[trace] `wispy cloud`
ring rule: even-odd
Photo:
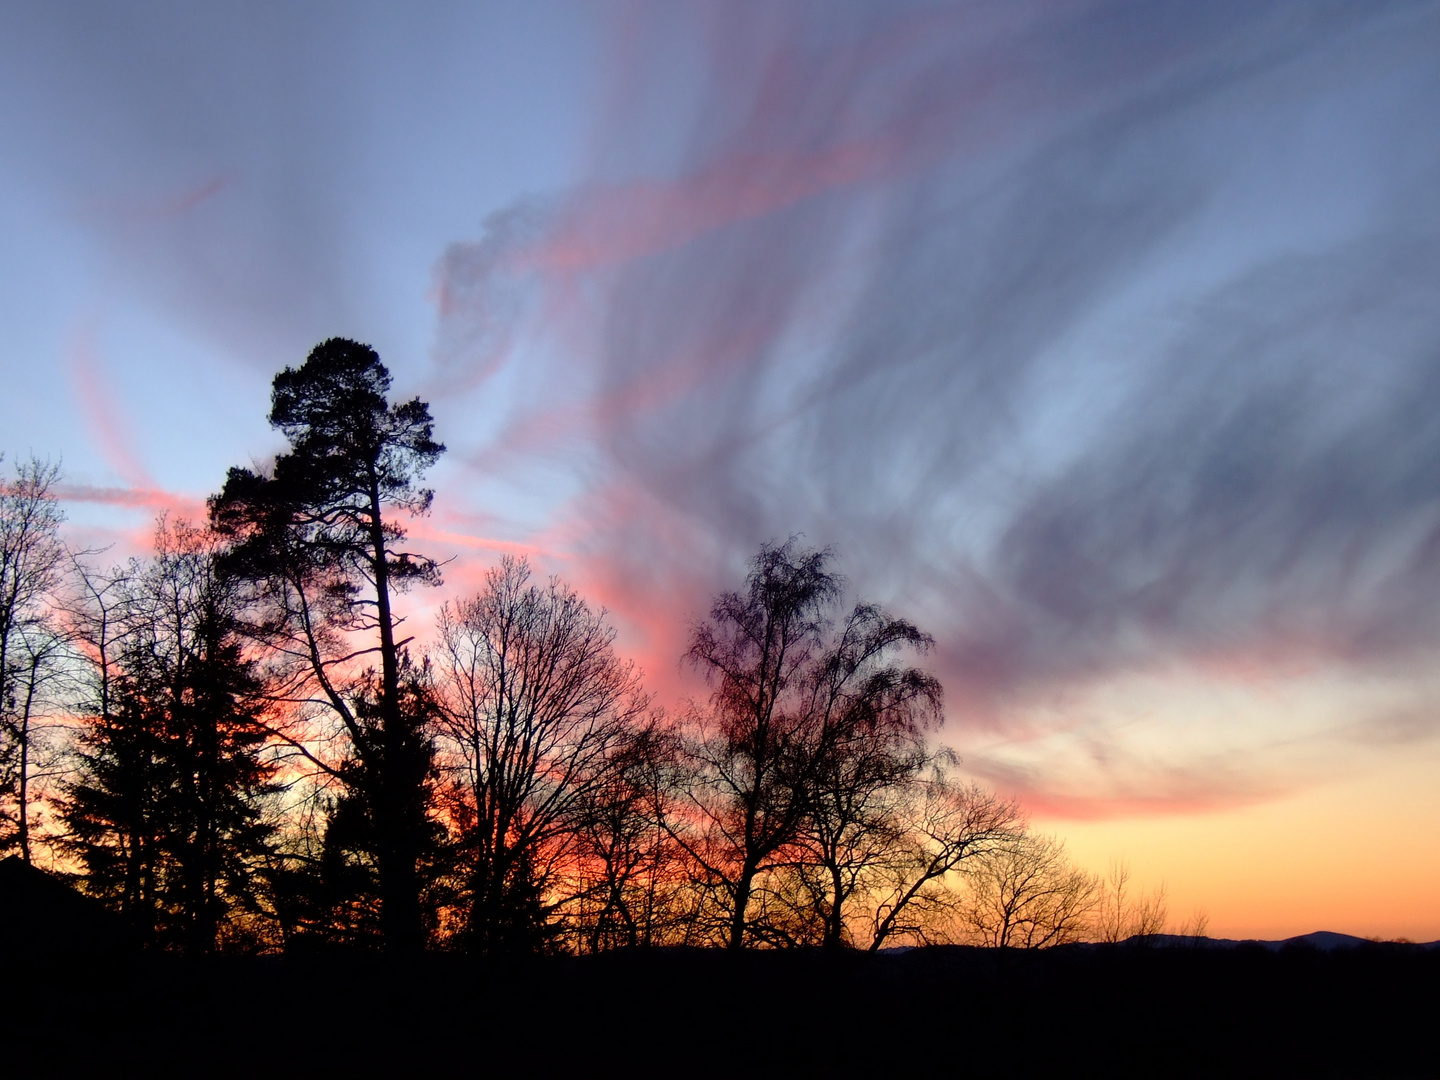
[[[76,398],[87,421],[90,435],[112,470],[134,488],[152,489],[155,485],[136,448],[121,401],[114,389],[100,354],[97,338],[98,319],[90,319],[81,329],[71,350],[70,363],[71,382]]]
[[[643,622],[681,626],[762,540],[795,532],[838,547],[858,590],[895,602],[935,633],[954,721],[1017,731],[1037,723],[1031,704],[1065,690],[1177,662],[1221,680],[1283,680],[1311,665],[1405,665],[1440,642],[1440,322],[1432,302],[1440,277],[1440,135],[1430,118],[1440,101],[1440,12],[1436,4],[1077,3],[701,6],[687,38],[697,57],[689,84],[676,85],[666,40],[646,40],[643,18],[627,24],[628,59],[615,99],[650,102],[596,136],[595,179],[558,198],[497,217],[485,239],[453,248],[440,267],[442,359],[455,371],[502,371],[519,341],[545,395],[518,401],[493,445],[538,454],[581,431],[601,448],[584,496],[571,506],[610,604]],[[1201,806],[1275,791],[1273,777],[1141,769],[1115,757],[1113,805]],[[675,148],[647,176],[627,176],[625,163],[660,145]],[[501,344],[466,355],[456,341]]]

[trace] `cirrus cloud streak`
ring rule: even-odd
[[[453,246],[440,265],[437,370],[451,380],[498,377],[522,362],[538,392],[511,398],[504,422],[470,460],[481,476],[516,456],[585,453],[586,490],[568,504],[578,549],[610,605],[640,626],[685,625],[763,539],[796,533],[837,546],[857,591],[887,600],[935,633],[955,740],[988,746],[975,764],[1062,813],[1084,816],[1149,806],[1196,807],[1260,798],[1324,772],[1324,765],[1209,766],[1267,741],[1253,726],[1215,715],[1209,749],[1184,761],[1122,753],[1136,728],[1164,729],[1168,713],[1060,719],[1053,702],[1174,666],[1219,682],[1286,685],[1315,666],[1405,690],[1440,639],[1440,272],[1440,137],[1430,119],[1440,102],[1440,9],[1434,4],[799,4],[691,9],[692,83],[676,89],[665,48],[634,19],[618,99],[650,102],[598,134],[591,182],[495,217],[485,239]],[[1027,759],[1025,745],[1076,724],[1114,752],[1086,792],[1066,793],[1063,758]],[[1341,745],[1334,716],[1277,718],[1309,746]],[[674,148],[647,176],[624,175],[639,146]]]

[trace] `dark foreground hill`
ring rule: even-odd
[[[4,1043],[19,1075],[214,1075],[591,1076],[934,1076],[1375,1077],[1440,1075],[1434,1032],[1440,993],[1440,951],[1377,945],[1329,952],[1312,949],[1065,948],[1036,953],[937,947],[893,954],[754,953],[738,956],[695,950],[620,953],[584,958],[551,957],[485,968],[458,957],[428,956],[403,964],[364,954],[228,959],[194,964],[154,954],[99,962],[14,960],[7,965]]]

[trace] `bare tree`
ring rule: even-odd
[[[1177,925],[1170,923],[1166,898],[1166,888],[1163,882],[1151,892],[1133,896],[1130,889],[1131,872],[1125,860],[1114,860],[1101,886],[1091,936],[1097,941],[1111,943],[1131,941],[1143,942],[1158,935],[1172,935],[1182,937],[1205,937],[1209,917],[1201,910]]]
[[[706,675],[714,689],[708,710],[694,712],[685,746],[690,771],[684,786],[690,806],[678,816],[687,826],[675,834],[697,871],[697,882],[711,894],[727,947],[742,948],[748,935],[792,937],[791,931],[776,931],[772,914],[794,918],[800,894],[818,895],[823,940],[833,945],[843,941],[845,901],[854,889],[856,861],[878,841],[885,786],[907,769],[918,732],[938,715],[941,687],[927,672],[891,661],[895,649],[927,649],[931,640],[908,622],[890,617],[874,605],[858,604],[835,632],[831,615],[842,588],[828,551],[802,550],[793,538],[784,545],[764,545],[752,562],[745,593],[723,593],[715,599],[709,620],[696,626],[687,658]],[[795,872],[809,861],[823,869],[796,889]],[[766,893],[764,882],[772,876],[782,891]],[[761,918],[752,918],[751,903],[758,898]]]
[[[953,755],[938,755],[927,774],[901,789],[906,801],[901,814],[901,830],[879,860],[870,895],[875,902],[869,948],[874,952],[896,937],[927,942],[934,926],[953,914],[958,896],[952,879],[979,858],[994,857],[1018,842],[1024,827],[1018,805],[974,785],[959,783],[951,774]]]
[[[506,557],[488,576],[479,595],[442,608],[434,676],[453,768],[453,806],[464,870],[465,935],[471,948],[481,953],[538,948],[553,929],[547,925],[556,898],[547,894],[567,860],[576,854],[576,839],[588,816],[603,812],[603,800],[647,707],[635,667],[617,656],[603,610],[596,611],[557,578],[536,585],[526,560]]]
[[[1165,900],[1166,890],[1163,883],[1151,893],[1132,896],[1129,886],[1131,874],[1128,864],[1122,860],[1116,860],[1111,863],[1108,874],[1102,882],[1096,908],[1093,935],[1097,941],[1113,943],[1164,933],[1168,922],[1167,906]]]
[[[890,655],[900,645],[924,651],[931,641],[907,622],[891,618],[875,605],[860,604],[849,614],[825,660],[817,701],[825,713],[802,832],[823,888],[816,899],[823,924],[822,944],[832,948],[849,943],[848,920],[850,901],[902,840],[906,827],[904,808],[921,775],[933,759],[922,734],[940,719],[941,691],[938,681],[919,669],[891,662]]]
[[[58,532],[63,516],[54,492],[59,466],[33,458],[16,465],[12,481],[0,483],[0,812],[5,831],[0,837],[0,849],[16,842],[26,863],[31,860],[31,771],[38,695],[51,675],[60,652],[50,606],[60,581],[66,553]]]
[[[684,940],[688,913],[684,875],[677,873],[680,854],[666,825],[673,799],[669,787],[677,746],[674,734],[660,717],[652,717],[616,739],[602,780],[589,792],[578,810],[576,834],[579,880],[566,909],[566,922],[576,949],[593,952],[619,947],[642,947]]]
[[[47,782],[62,774],[63,744],[54,739],[53,715],[63,706],[64,695],[56,690],[67,683],[68,635],[48,611],[44,619],[23,629],[18,636],[18,647],[11,650],[17,673],[15,689],[18,701],[11,721],[18,758],[15,781],[15,816],[17,841],[22,859],[27,863],[33,862],[32,837],[37,802],[36,782],[41,785],[37,800],[43,802]]]
[[[1063,843],[1056,838],[1026,834],[983,854],[971,863],[967,875],[970,891],[961,911],[962,922],[978,942],[989,946],[1037,948],[1058,945],[1084,938],[1099,900],[1099,879],[1072,865],[1065,853]]]

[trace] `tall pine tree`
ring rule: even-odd
[[[432,802],[426,784],[432,753],[424,710],[408,708],[403,676],[403,642],[397,638],[393,594],[413,582],[439,583],[437,563],[405,549],[397,513],[424,514],[433,495],[418,482],[446,448],[435,440],[428,406],[418,399],[390,404],[390,374],[370,347],[337,337],[319,344],[298,369],[284,369],[273,381],[270,421],[290,442],[268,473],[232,467],[222,491],[210,501],[213,525],[233,541],[233,566],[257,585],[265,613],[256,630],[277,662],[289,665],[295,700],[322,701],[348,737],[349,757],[336,762],[311,751],[313,763],[341,784],[351,805],[363,806],[373,847],[381,929],[387,948],[406,952],[424,946],[424,844]],[[376,668],[374,679],[356,667],[369,661]]]

